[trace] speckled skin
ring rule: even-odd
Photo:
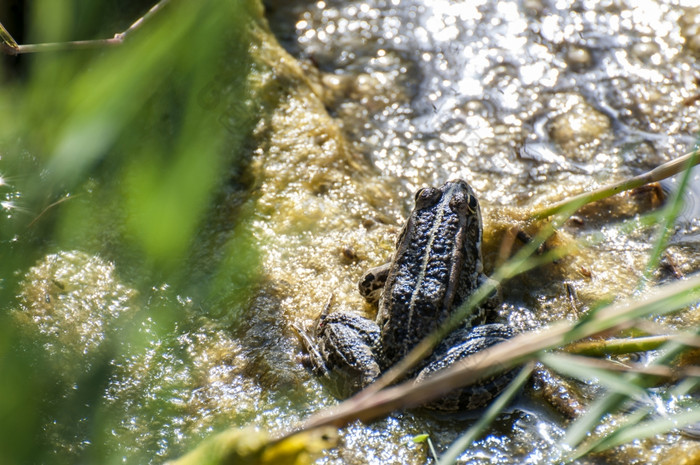
[[[339,396],[348,396],[375,380],[378,376],[405,356],[419,341],[436,330],[471,293],[487,279],[483,274],[481,255],[482,226],[479,204],[469,185],[464,180],[446,182],[441,188],[425,188],[417,192],[415,206],[397,241],[396,252],[391,262],[368,271],[359,284],[360,291],[369,302],[379,300],[376,323],[353,313],[324,311],[315,327],[313,337],[302,337],[314,370],[331,380]],[[461,327],[450,334],[436,349],[415,375],[420,379],[469,355],[512,336],[511,328],[498,324],[484,325],[488,312],[499,299],[494,295],[491,300],[472,314]],[[429,406],[443,411],[481,407],[506,386],[512,376],[506,375],[450,394]]]
[[[381,330],[383,351],[380,365],[385,369],[399,361],[422,339],[433,331],[450,316],[452,310],[476,289],[485,278],[482,273],[481,250],[482,229],[479,205],[471,188],[463,181],[447,182],[441,189],[429,188],[420,190],[416,195],[416,204],[397,242],[397,249],[391,265],[380,301],[377,322]],[[472,315],[471,321],[465,322],[469,327],[484,322],[485,312],[479,311]]]

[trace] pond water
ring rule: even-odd
[[[338,402],[300,363],[301,348],[291,325],[315,319],[333,293],[336,309],[374,315],[355,285],[365,269],[386,262],[418,188],[457,178],[467,179],[480,198],[485,225],[485,265],[489,273],[503,258],[500,251],[505,230],[521,224],[522,212],[594,187],[630,177],[691,151],[699,133],[700,7],[693,1],[449,1],[389,0],[293,2],[269,1],[265,6],[272,31],[292,56],[286,55],[269,35],[253,48],[262,64],[252,71],[258,100],[278,91],[284,97],[260,116],[251,138],[251,154],[243,176],[236,167],[229,176],[236,181],[223,186],[188,263],[192,282],[207,281],[207,289],[155,280],[139,295],[127,282],[142,281],[118,263],[77,249],[48,254],[26,273],[16,315],[17,325],[50,353],[50,363],[64,368],[57,402],[78,406],[77,390],[93,396],[81,405],[79,426],[67,425],[74,413],[49,418],[42,427],[57,457],[78,458],[96,440],[111,438],[101,453],[112,461],[157,463],[177,456],[209,433],[227,426],[255,425],[274,432],[286,431],[312,413]],[[631,296],[639,282],[657,231],[639,217],[658,208],[664,194],[652,189],[587,208],[560,230],[561,241],[584,240],[592,245],[563,259],[521,275],[505,286],[501,317],[522,331],[575,316],[566,288],[575,288],[583,313],[602,297]],[[420,464],[430,460],[426,444],[413,444],[411,437],[426,432],[441,452],[472,424],[478,413],[444,417],[420,411],[406,411],[367,425],[356,423],[340,431],[340,444],[317,460],[325,464],[399,463]],[[556,463],[556,450],[568,422],[543,402],[539,393],[530,386],[463,455],[459,463]],[[693,175],[685,204],[654,282],[668,282],[700,270],[697,205],[698,175]],[[676,431],[583,459],[575,463],[647,463],[699,454],[697,443]],[[699,309],[693,308],[656,322],[683,329],[697,321]],[[212,278],[209,266],[214,261],[229,271]],[[598,394],[597,386],[580,386],[589,397]],[[671,192],[677,180],[663,182],[663,192]],[[102,335],[112,327],[117,334],[106,343]],[[107,250],[113,237],[106,233],[102,248]],[[659,397],[649,401],[672,411]],[[94,435],[95,421],[103,432]]]

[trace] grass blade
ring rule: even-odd
[[[504,410],[513,398],[527,381],[532,373],[533,368],[533,364],[528,364],[490,406],[486,410],[476,423],[471,426],[467,432],[454,442],[440,458],[437,465],[449,465],[454,464],[459,456],[468,446],[474,442],[483,431],[496,417],[500,412]]]
[[[577,195],[543,208],[532,213],[531,218],[536,219],[540,219],[548,217],[558,213],[575,203],[580,202],[582,205],[609,197],[628,190],[665,179],[679,173],[700,162],[697,150],[661,165],[647,172],[635,177],[588,192]],[[692,161],[692,165],[688,164]]]
[[[605,386],[612,391],[624,394],[628,397],[641,396],[645,396],[645,390],[641,387],[631,382],[624,376],[619,373],[595,367],[579,362],[579,357],[568,356],[563,354],[544,353],[540,357],[540,361],[558,373],[585,381],[595,381]]]
[[[592,404],[586,414],[575,421],[567,431],[564,442],[571,446],[578,446],[584,439],[595,427],[604,416],[616,411],[629,398],[620,392],[614,392],[607,395]],[[687,346],[676,341],[672,341],[661,347],[662,355],[651,364],[654,365],[666,365],[673,361]],[[590,441],[583,446],[578,447],[568,459],[573,460],[599,448],[606,438],[601,438]],[[631,384],[647,386],[656,381],[656,377],[629,373],[624,378]],[[646,415],[647,411],[642,411],[631,417],[630,423],[635,424],[642,419],[638,415]]]
[[[661,259],[661,256],[666,247],[675,222],[683,204],[683,196],[690,178],[691,168],[697,163],[698,155],[698,150],[688,156],[687,167],[683,172],[683,174],[671,200],[664,209],[664,220],[658,229],[658,236],[650,253],[648,262],[638,286],[639,290],[643,289],[650,280],[653,272],[657,269]]]
[[[634,440],[638,440],[646,438],[672,430],[681,428],[690,424],[700,422],[700,406],[696,405],[691,409],[684,412],[659,418],[655,418],[642,422],[638,421],[640,420],[627,422],[624,426],[613,433],[607,435],[592,451],[602,451]]]

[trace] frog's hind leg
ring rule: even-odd
[[[449,334],[436,348],[425,367],[418,374],[415,381],[419,382],[434,373],[448,367],[465,358],[512,337],[514,331],[509,327],[502,324],[487,324],[468,329],[462,328],[456,330]],[[509,370],[508,372],[500,373],[480,381],[472,385],[452,391],[441,398],[424,406],[432,410],[450,411],[469,410],[483,407],[502,392],[517,374],[517,370]]]
[[[375,322],[352,313],[344,312],[335,312],[326,315],[319,321],[316,334],[317,350],[324,363],[324,368],[331,385],[339,397],[346,397],[358,391],[373,382],[380,374],[380,368],[378,362],[381,346],[379,328]]]

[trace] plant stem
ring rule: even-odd
[[[573,203],[580,201],[583,205],[609,197],[625,191],[668,178],[700,163],[700,157],[696,156],[700,153],[696,150],[661,165],[647,172],[626,180],[574,196],[535,211],[529,216],[533,219],[543,219],[553,215],[563,210]]]
[[[676,336],[666,335],[660,336],[650,336],[634,338],[617,338],[601,340],[585,341],[576,342],[565,347],[563,350],[570,353],[591,356],[601,356],[615,354],[623,354],[637,352],[642,352],[656,349],[671,339],[675,339]]]
[[[18,44],[0,22],[0,49],[7,54],[16,55],[28,53],[49,52],[53,52],[71,50],[77,50],[119,45],[134,31],[138,29],[149,19],[166,5],[171,0],[162,0],[155,5],[145,14],[132,24],[128,29],[123,32],[115,34],[113,38],[92,40],[61,42],[18,45]]]

